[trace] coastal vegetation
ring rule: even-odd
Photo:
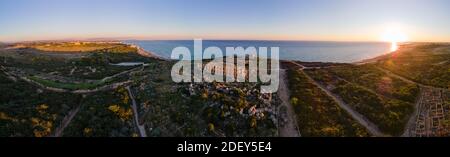
[[[66,93],[59,93],[43,90],[22,80],[15,78],[13,79],[2,72],[0,75],[0,87],[1,91],[0,98],[0,136],[5,137],[11,136],[26,137],[37,137],[50,136],[64,116],[72,109],[76,107],[80,103],[81,95]]]
[[[390,71],[394,73],[402,76],[422,84],[444,88],[450,89],[450,44],[443,44],[432,43],[428,44],[416,44],[404,45],[400,50],[385,57],[381,59],[376,63],[379,67]]]
[[[267,99],[274,96],[264,95],[258,92],[259,87],[256,83],[248,83],[244,84],[236,83],[175,83],[171,81],[170,70],[174,63],[170,62],[160,62],[157,64],[152,64],[147,67],[144,72],[136,75],[133,87],[139,107],[141,116],[140,121],[147,126],[148,136],[223,136],[276,136],[276,121],[275,107],[277,104],[275,98],[271,101]]]
[[[363,126],[356,122],[346,111],[339,107],[337,103],[322,91],[309,80],[302,71],[290,69],[288,73],[291,95],[291,104],[293,105],[296,115],[299,129],[303,136],[321,136],[328,137],[326,136],[343,137],[357,137],[370,136]]]
[[[129,75],[143,67],[137,66],[120,66],[112,65],[113,61],[132,60],[148,61],[152,59],[135,54],[137,48],[126,45],[114,43],[93,43],[82,45],[69,45],[65,43],[57,44],[46,44],[48,48],[54,48],[52,52],[28,48],[39,45],[27,44],[12,45],[14,48],[0,50],[0,66],[1,70],[0,77],[0,84],[2,91],[0,102],[0,136],[34,136],[38,137],[51,136],[136,136],[136,131],[132,122],[132,115],[128,94],[124,88],[106,88],[107,91],[91,91],[87,90],[99,87],[129,80]],[[86,94],[76,94],[68,92],[74,90],[85,90]],[[81,55],[72,51],[83,51]]]
[[[94,94],[86,95],[82,100],[80,109],[68,127],[63,131],[63,136],[72,137],[127,137],[138,136],[133,119],[130,99],[126,89],[124,87],[120,87],[112,91],[102,92],[97,92]]]
[[[0,48],[0,136],[41,137],[49,136],[86,137],[123,137],[146,136],[154,137],[179,136],[204,136],[213,137],[236,136],[265,137],[280,136],[280,128],[288,122],[283,114],[286,107],[282,105],[279,93],[267,94],[258,92],[262,83],[176,83],[172,81],[170,72],[175,61],[149,57],[141,54],[138,47],[115,42],[42,42],[11,44]],[[415,104],[420,104],[424,110],[419,109],[419,113],[425,113],[430,110],[439,114],[423,114],[430,118],[437,117],[440,130],[449,130],[449,92],[449,46],[444,44],[413,44],[402,46],[399,51],[378,58],[374,61],[359,64],[282,61],[282,66],[287,72],[287,81],[290,94],[288,102],[292,107],[296,129],[302,136],[311,137],[333,136],[340,137],[361,137],[370,136],[374,134],[350,112],[342,107],[343,103],[372,123],[386,135],[400,136],[409,125],[408,120],[414,122],[414,116]],[[447,132],[436,131],[436,135],[443,135]],[[119,63],[138,63],[129,65]]]
[[[333,93],[340,97],[345,103],[351,106],[354,110],[363,115],[378,126],[380,130],[392,135],[397,135],[401,134],[406,124],[414,109],[413,105],[417,96],[419,88],[416,85],[407,83],[389,76],[369,65],[364,65],[359,67],[351,66],[335,67],[324,69],[307,70],[308,75],[309,75]]]

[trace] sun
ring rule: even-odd
[[[381,40],[385,42],[390,42],[397,43],[402,42],[406,42],[410,39],[408,37],[402,28],[398,26],[390,26],[385,29],[381,37]]]
[[[400,27],[396,26],[398,27],[388,27],[384,32],[381,37],[381,39],[383,42],[387,42],[392,43],[390,51],[393,52],[398,50],[398,43],[406,42],[410,41],[408,37]]]
[[[386,42],[396,42],[394,43],[403,42],[407,42],[408,40],[408,38],[406,34],[402,32],[398,31],[387,31],[389,32],[385,32],[382,37],[382,40]]]

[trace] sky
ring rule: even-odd
[[[444,0],[125,0],[0,0],[0,41],[6,42],[40,40],[77,39],[107,38],[126,39],[150,39],[154,40],[187,39],[199,38],[208,39],[282,40],[314,40],[337,41],[382,41],[389,40],[450,42],[450,0]]]

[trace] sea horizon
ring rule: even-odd
[[[265,40],[203,40],[203,48],[215,46],[220,48],[225,55],[225,47],[280,47],[280,60],[289,60],[309,62],[325,62],[348,63],[353,63],[377,57],[391,52],[392,43],[386,42],[380,42],[374,41],[372,42],[364,41],[297,41]],[[123,43],[136,45],[153,54],[166,59],[169,59],[173,49],[179,46],[188,47],[193,53],[193,40],[122,40]]]

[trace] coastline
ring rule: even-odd
[[[372,58],[366,59],[364,59],[360,61],[357,61],[349,64],[360,65],[371,63],[377,62],[378,60],[388,57],[393,53],[395,52],[395,51],[393,52],[388,52],[390,53],[380,55]]]
[[[140,46],[136,44],[130,43],[128,43],[124,41],[84,41],[82,42],[102,43],[111,43],[116,44],[118,43],[130,46],[137,49],[137,53],[142,56],[147,57],[153,58],[161,60],[169,61],[171,60],[170,58],[166,58],[161,56],[156,53],[149,51],[146,50]],[[370,63],[372,63],[389,56],[390,55],[396,51],[392,52],[386,53],[374,57],[352,62],[338,62],[318,61],[306,61],[290,59],[281,59],[279,60],[290,61],[296,61],[308,63],[326,63],[349,64],[360,65]],[[405,48],[403,46],[408,44],[401,44],[403,45],[399,45],[398,51],[403,48]],[[58,41],[61,42],[80,42],[78,41]],[[20,44],[20,42],[18,43],[14,43],[16,44]],[[54,42],[59,42],[57,41],[51,41]]]
[[[168,60],[160,56],[155,53],[148,51],[147,51],[141,47],[135,44],[131,44],[127,43],[121,41],[120,43],[122,44],[129,45],[129,46],[137,49],[137,53],[142,56],[147,57],[154,58],[162,60]]]
[[[360,61],[354,62],[351,64],[360,65],[369,63],[373,63],[376,62],[381,59],[386,59],[384,58],[388,57],[393,54],[408,48],[407,46],[416,44],[418,43],[407,42],[409,43],[398,43],[398,48],[394,51],[383,54],[372,58],[364,59]]]

